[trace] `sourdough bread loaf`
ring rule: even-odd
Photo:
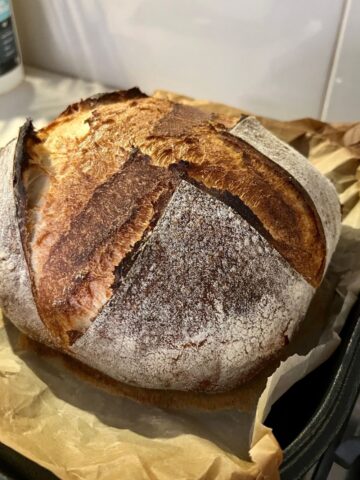
[[[1,151],[0,258],[0,300],[6,316],[26,334],[72,356],[117,380],[147,388],[172,389],[214,392],[232,388],[254,375],[288,343],[304,316],[315,289],[319,286],[338,240],[340,228],[339,202],[333,186],[302,156],[268,132],[252,117],[241,118],[237,124],[223,116],[205,113],[194,108],[146,96],[137,89],[94,97],[71,106],[49,125],[36,132],[29,121],[21,129],[18,137]]]

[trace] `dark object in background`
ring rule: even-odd
[[[22,80],[24,75],[20,53],[16,32],[16,28],[10,0],[1,0],[0,5],[0,94],[4,93],[16,87]]]
[[[360,298],[351,310],[341,334],[342,342],[330,359],[293,386],[288,392],[275,403],[265,423],[272,428],[277,439],[284,450],[284,461],[281,467],[281,480],[300,480],[317,461],[318,463],[312,475],[312,480],[326,480],[333,462],[337,460],[334,454],[336,449],[340,442],[358,395],[360,384]]]

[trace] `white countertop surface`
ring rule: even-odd
[[[32,119],[36,128],[41,127],[55,117],[70,104],[74,102],[100,92],[107,90],[105,86],[99,83],[85,81],[52,73],[42,70],[31,68],[26,68],[26,74],[25,79],[18,87],[6,94],[0,95],[0,148],[16,136],[19,128],[28,116]]]

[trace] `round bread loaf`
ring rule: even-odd
[[[316,288],[320,283],[338,240],[340,228],[339,202],[333,186],[302,156],[268,132],[252,117],[241,118],[236,125],[228,118],[142,94],[138,89],[96,96],[71,106],[45,128],[35,132],[29,120],[21,129],[18,137],[1,151],[0,230],[0,302],[8,318],[29,336],[66,353],[118,380],[143,387],[214,392],[232,388],[254,375],[287,344],[303,318]]]

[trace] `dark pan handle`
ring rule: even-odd
[[[359,393],[360,381],[360,299],[358,299],[351,311],[341,334],[343,340],[336,353],[342,357],[341,363],[336,371],[320,405],[304,429],[284,451],[284,461],[281,468],[281,480],[301,480],[314,464],[320,460],[313,474],[312,480],[326,480],[334,458],[334,453],[343,433]]]

